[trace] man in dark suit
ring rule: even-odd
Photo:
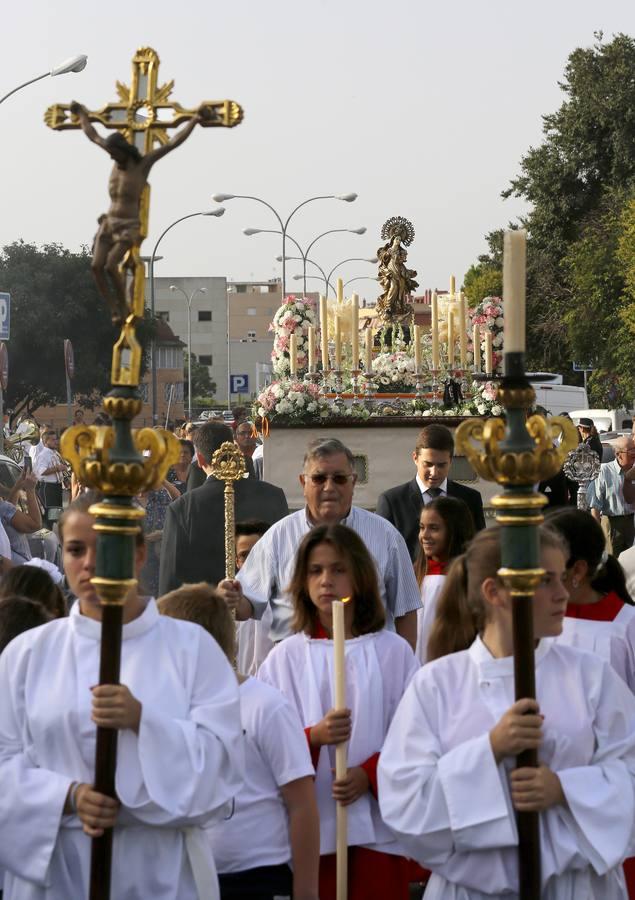
[[[478,491],[448,479],[454,448],[453,435],[445,425],[431,424],[422,429],[418,436],[415,449],[412,456],[417,472],[413,480],[385,491],[378,498],[376,513],[389,520],[400,532],[405,540],[413,561],[416,556],[418,545],[419,518],[422,507],[436,497],[449,496],[463,500],[470,509],[476,530],[485,529],[485,522],[482,499]]]
[[[211,460],[215,451],[226,441],[233,442],[233,433],[227,425],[211,422],[199,427],[194,436],[194,441],[198,464],[208,477],[203,485],[186,493],[168,507],[163,532],[159,586],[160,595],[179,587],[183,584],[204,581],[215,584],[225,578],[224,493],[224,482],[214,478],[211,473]],[[248,478],[234,482],[235,500],[235,520],[259,519],[272,524],[288,514],[288,506],[283,490],[266,482]]]

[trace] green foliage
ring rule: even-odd
[[[473,307],[479,304],[485,297],[492,296],[502,297],[502,273],[500,269],[489,265],[479,263],[470,267],[464,278],[464,289],[469,306]]]
[[[199,406],[203,407],[212,405],[215,392],[216,392],[216,383],[211,380],[208,367],[200,363],[197,358],[196,354],[192,354],[192,365],[191,370],[193,406]],[[184,353],[184,395],[186,406],[188,395],[188,355],[186,351]]]
[[[99,296],[93,281],[88,250],[74,253],[57,244],[40,247],[20,241],[4,247],[0,255],[0,290],[11,293],[11,335],[8,343],[9,361],[9,385],[5,400],[7,407],[15,413],[32,410],[42,405],[49,405],[66,400],[66,388],[63,349],[64,339],[71,339],[75,357],[75,376],[72,383],[74,393],[87,406],[94,406],[97,398],[109,389],[112,347],[117,335],[105,305]],[[142,323],[138,334],[143,347],[152,331],[148,323]]]
[[[577,48],[569,57],[560,86],[566,98],[557,111],[543,117],[543,142],[529,150],[521,160],[520,173],[503,195],[520,197],[529,203],[530,210],[523,222],[529,233],[527,264],[527,368],[559,371],[572,381],[571,362],[594,359],[598,367],[590,381],[591,398],[602,405],[631,404],[634,395],[635,357],[632,351],[635,320],[635,40],[621,33],[606,44],[598,33],[593,47]],[[490,254],[479,259],[466,276],[470,296],[481,291],[481,279],[493,276],[492,269],[500,268],[499,244],[491,240],[501,232],[489,234]]]

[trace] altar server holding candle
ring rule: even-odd
[[[348,813],[349,879],[349,900],[405,900],[408,896],[408,867],[400,846],[383,823],[377,801],[375,774],[378,756],[397,703],[418,666],[412,650],[404,640],[384,629],[384,616],[373,561],[359,535],[340,524],[319,526],[307,534],[299,548],[290,588],[294,606],[294,634],[274,647],[259,671],[259,677],[281,690],[297,709],[305,729],[316,769],[316,783],[321,833],[320,900],[335,900],[336,799],[346,805]],[[346,690],[347,710],[335,710],[332,602],[351,597],[344,606]],[[348,740],[348,771],[345,778],[334,780],[334,746]]]
[[[515,810],[539,812],[542,868],[542,900],[626,900],[622,863],[632,848],[635,829],[635,698],[619,676],[601,658],[551,640],[561,632],[568,595],[563,584],[567,552],[560,538],[550,529],[540,528],[540,565],[546,572],[533,598],[537,699],[514,700],[514,662],[512,654],[511,596],[497,575],[501,565],[500,530],[496,527],[480,532],[448,571],[428,649],[432,661],[418,671],[402,699],[383,747],[378,769],[381,812],[415,859],[432,869],[425,900],[511,900],[518,897],[518,839]],[[529,748],[539,749],[540,768],[514,768],[517,753]]]

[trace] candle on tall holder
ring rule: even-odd
[[[548,421],[538,415],[527,416],[535,401],[535,393],[525,374],[524,333],[524,314],[525,265],[524,240],[514,231],[512,240],[505,234],[504,283],[505,320],[511,314],[511,323],[506,334],[511,350],[506,346],[503,358],[504,374],[497,392],[497,401],[505,408],[505,419],[489,419],[484,430],[482,420],[465,421],[455,432],[456,451],[464,455],[482,478],[497,481],[505,491],[491,500],[501,527],[501,567],[497,573],[511,595],[515,699],[536,698],[533,623],[533,595],[545,574],[540,565],[538,525],[544,520],[541,511],[548,498],[534,491],[535,484],[548,480],[558,472],[569,451],[577,446],[578,438],[574,424],[566,418],[554,418]],[[541,859],[539,813],[522,811],[516,813],[518,837],[518,879],[520,900],[538,900],[541,896]],[[522,752],[516,759],[517,768],[538,767],[538,751],[533,749]],[[486,367],[492,375],[491,331],[486,333]]]
[[[369,411],[374,406],[373,393],[373,349],[374,335],[372,327],[370,325],[366,328],[365,343],[365,364],[364,379],[365,383],[364,394],[364,404]]]
[[[493,375],[493,333],[487,328],[485,335],[485,374],[490,376]]]
[[[464,372],[467,368],[467,325],[466,321],[467,317],[466,299],[463,292],[461,292],[459,302],[459,334],[460,360],[461,368]]]
[[[478,324],[473,324],[473,355],[474,357],[473,370],[476,375],[481,372],[481,339],[480,328]]]
[[[338,277],[336,284],[336,288],[337,292],[336,295],[338,304],[342,304],[344,299],[343,286],[343,279]]]
[[[359,295],[353,292],[351,299],[351,340],[352,370],[358,370],[360,358],[359,355]]]
[[[345,629],[345,605],[351,598],[345,598],[332,603],[332,626],[334,661],[334,709],[339,710],[346,709]],[[347,887],[348,879],[348,831],[347,808],[338,800],[336,810],[336,900],[346,900],[348,893]],[[343,742],[335,746],[335,775],[338,780],[347,776],[347,743]]]
[[[332,373],[334,380],[334,388],[335,396],[332,403],[332,409],[341,411],[345,404],[341,396],[343,388],[342,353],[340,307],[335,308],[334,329],[334,369]]]
[[[432,315],[431,324],[432,348],[431,352],[432,362],[432,370],[439,370],[439,327],[438,304],[438,298],[436,290],[432,293],[431,310]]]
[[[295,332],[290,335],[289,346],[290,370],[290,376],[293,377],[297,374],[297,336]]]
[[[449,306],[448,308],[447,331],[447,356],[448,370],[454,369],[455,353],[455,330],[454,317]]]
[[[328,325],[328,310],[327,297],[320,295],[319,301],[320,319],[320,339],[321,345],[322,367],[324,374],[329,370],[329,348]]]
[[[315,326],[309,324],[307,337],[308,345],[308,372],[314,372],[316,368],[315,363]]]

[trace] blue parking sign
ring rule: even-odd
[[[232,375],[231,378],[229,388],[231,394],[249,394],[249,375]]]
[[[7,341],[10,337],[10,318],[11,296],[9,293],[0,292],[0,341]]]
[[[230,375],[230,394],[249,394],[249,378],[247,374],[242,374],[240,375]]]

